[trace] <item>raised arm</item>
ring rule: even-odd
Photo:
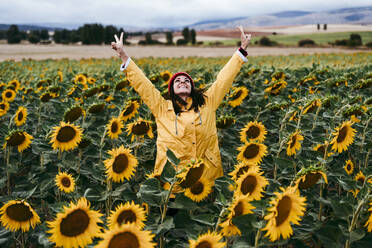
[[[234,80],[236,76],[240,70],[243,63],[248,60],[244,57],[248,56],[246,50],[250,42],[251,36],[250,34],[245,34],[242,27],[241,25],[239,28],[241,32],[241,46],[222,69],[218,74],[216,80],[208,90],[207,90],[206,94],[216,110],[231,87]]]
[[[125,72],[126,76],[129,81],[131,85],[135,90],[141,97],[144,102],[150,109],[154,116],[157,116],[160,111],[162,106],[164,106],[165,99],[161,95],[159,91],[145,75],[142,71],[130,58],[124,49],[123,44],[123,31],[120,36],[120,39],[115,35],[116,42],[112,42],[111,46],[117,53],[117,54],[121,59],[123,63],[120,69]]]

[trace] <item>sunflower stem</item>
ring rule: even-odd
[[[259,229],[258,228],[257,233],[255,237],[255,247],[254,245],[255,248],[259,247],[259,240],[261,236],[261,230]]]
[[[366,155],[365,162],[365,163],[364,167],[367,168],[369,157],[369,155],[371,151],[371,149],[369,149]]]
[[[312,131],[315,129],[316,125],[316,121],[320,111],[321,108],[321,104],[317,109],[316,113],[313,120],[313,124]]]
[[[109,216],[110,214],[111,209],[112,205],[112,184],[111,180],[108,179],[107,186],[108,197],[106,201],[106,216]]]
[[[214,229],[215,233],[217,231],[218,227],[221,222],[222,217],[226,209],[227,208],[223,207],[219,215],[216,225]]]
[[[323,206],[322,202],[320,202],[319,207],[319,211],[318,218],[320,222],[321,220],[322,214],[322,210]],[[322,198],[323,196],[323,191],[324,183],[322,182],[320,186],[319,198]]]
[[[165,201],[164,205],[161,219],[161,223],[159,224],[162,224],[165,218],[167,210],[167,205],[169,201],[170,197],[170,196],[172,193],[173,188],[176,182],[175,178],[173,178],[173,180],[170,186],[169,191],[167,195],[166,201]]]
[[[8,146],[5,151],[6,155],[5,154],[6,159],[7,181],[7,187],[8,195],[10,195],[11,191],[10,178],[9,167],[10,153],[10,149]]]
[[[34,136],[36,136],[36,135],[39,131],[39,126],[41,118],[41,111],[43,106],[41,101],[40,100],[40,104],[39,106],[37,115],[38,117],[37,125],[34,134],[33,132]]]

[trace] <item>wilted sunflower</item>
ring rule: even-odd
[[[59,149],[63,151],[71,150],[77,147],[80,141],[81,141],[82,131],[80,127],[75,125],[68,122],[66,123],[61,121],[59,126],[57,126],[53,127],[54,130],[51,135],[51,141],[48,143],[52,143],[53,150],[54,149]]]
[[[226,244],[225,242],[220,242],[220,241],[222,238],[223,237],[219,234],[215,232],[211,232],[209,229],[208,232],[198,236],[197,240],[189,240],[189,248],[223,248],[227,245]]]
[[[97,114],[101,112],[105,109],[106,103],[97,103],[92,105],[91,105],[88,110],[89,113],[93,114]]]
[[[13,102],[16,96],[16,92],[14,90],[10,89],[7,89],[2,92],[2,97],[3,101],[9,102]]]
[[[121,119],[119,118],[115,118],[115,117],[110,120],[106,127],[108,132],[107,132],[109,137],[112,139],[117,139],[122,132],[123,125]]]
[[[181,173],[177,174],[177,178],[179,179],[179,183],[182,188],[188,188],[190,187],[198,181],[202,177],[203,173],[207,166],[202,159],[198,159],[197,161],[192,161],[186,165],[186,166]]]
[[[325,173],[325,169],[322,167],[314,167],[310,166],[310,167],[304,170],[299,172],[297,176],[296,175],[297,179],[294,185],[297,185],[299,189],[307,189],[311,187],[317,183],[322,176],[324,180],[328,185],[327,175]]]
[[[353,173],[354,169],[354,165],[352,161],[351,160],[347,160],[345,163],[344,169],[347,174],[350,175]]]
[[[232,179],[237,182],[241,175],[243,175],[250,167],[255,166],[255,164],[249,163],[242,163],[242,162],[234,166],[234,170],[228,174],[232,177]]]
[[[239,216],[248,214],[253,212],[252,210],[256,208],[248,202],[250,201],[245,196],[241,195],[238,196],[234,196],[234,197],[230,206],[228,209],[229,213],[226,220],[222,223],[220,225],[222,228],[221,232],[223,236],[229,237],[230,236],[237,235],[241,235],[241,232],[238,227],[233,224],[232,221],[233,218]]]
[[[224,116],[219,117],[216,122],[216,127],[220,129],[225,129],[229,127],[236,122],[236,118],[233,116],[228,115],[224,115]]]
[[[30,204],[25,201],[21,200],[10,200],[0,208],[0,216],[1,214],[0,221],[5,228],[14,232],[20,229],[24,232],[29,231],[30,227],[34,228],[38,224],[41,222],[39,216],[30,205]]]
[[[233,107],[235,107],[241,105],[243,101],[246,97],[248,95],[249,91],[246,87],[242,86],[240,87],[234,87],[232,88],[233,92],[229,95],[228,104]]]
[[[198,181],[191,185],[191,187],[186,188],[184,195],[196,202],[199,202],[203,200],[211,193],[212,189],[213,183],[208,180],[204,178],[200,178]]]
[[[300,134],[300,130],[295,131],[297,132],[292,133],[288,140],[287,145],[288,143],[287,151],[287,155],[289,156],[294,155],[296,154],[296,150],[300,150],[301,149],[301,145],[300,141],[301,141],[305,138]]]
[[[60,172],[56,175],[55,182],[60,191],[64,191],[65,193],[69,193],[74,191],[75,187],[75,183],[74,179],[71,174],[69,174],[64,172]]]
[[[237,195],[242,195],[246,196],[249,201],[256,200],[260,200],[264,191],[264,189],[269,183],[267,179],[263,176],[262,177],[263,172],[261,171],[260,170],[258,166],[253,166],[249,168],[247,172],[246,172],[241,176],[237,182],[237,190],[233,193]]]
[[[64,120],[65,122],[69,122],[71,123],[75,121],[81,117],[83,115],[85,116],[86,114],[84,109],[80,106],[73,106],[64,113]]]
[[[84,247],[89,244],[93,242],[93,237],[99,237],[101,233],[98,223],[102,223],[102,219],[101,221],[100,218],[102,214],[94,210],[90,210],[90,203],[83,197],[78,200],[77,204],[71,202],[69,207],[64,205],[63,212],[57,213],[56,219],[53,221],[46,222],[51,229],[46,232],[53,234],[49,238],[50,241],[56,244],[56,246],[60,246],[72,248]]]
[[[263,218],[268,221],[267,225],[261,230],[267,231],[266,235],[273,242],[279,239],[281,235],[286,240],[293,232],[291,225],[291,223],[299,225],[300,217],[304,215],[306,203],[306,197],[301,197],[297,188],[298,187],[289,187],[285,189],[281,187],[282,193],[278,192],[274,192],[276,198],[271,200],[270,203],[273,206],[268,209],[270,213]]]
[[[18,80],[14,79],[14,80],[9,81],[7,85],[10,86],[12,86],[16,92],[18,91],[21,85],[21,84]]]
[[[362,171],[357,172],[359,173],[354,177],[354,180],[363,184],[365,180],[365,176]]]
[[[125,108],[122,110],[119,116],[123,121],[126,121],[130,119],[135,116],[138,111],[139,105],[137,101],[129,100],[126,104]]]
[[[138,229],[142,230],[145,226],[144,221],[146,221],[146,216],[144,208],[142,206],[138,205],[133,202],[127,202],[124,204],[120,203],[120,205],[116,207],[115,211],[111,211],[111,213],[107,220],[109,229],[113,229],[116,225],[120,226],[126,224],[133,223]]]
[[[138,164],[137,158],[131,154],[131,149],[125,149],[123,145],[118,148],[114,148],[108,152],[111,157],[105,160],[104,164],[106,168],[106,173],[109,179],[111,179],[115,182],[121,182],[125,179],[129,180],[134,174],[136,168]]]
[[[347,150],[349,145],[353,143],[354,138],[356,131],[356,130],[351,127],[353,123],[351,121],[347,121],[343,123],[342,124],[342,125],[336,128],[336,131],[332,134],[335,136],[329,144],[333,144],[331,149],[340,153]]]
[[[238,148],[236,149],[240,152],[237,157],[238,160],[247,163],[257,164],[261,163],[262,159],[267,153],[267,148],[264,144],[254,143],[249,142]]]
[[[1,101],[3,102],[0,102],[0,117],[6,114],[9,109],[9,103],[5,101]]]
[[[316,99],[314,100],[309,103],[304,107],[303,114],[309,113],[315,111],[316,108],[321,106],[321,101],[318,99]]]
[[[155,248],[157,244],[152,241],[155,235],[153,235],[150,231],[140,230],[135,224],[131,223],[130,224],[126,224],[119,226],[115,226],[114,228],[107,230],[101,235],[103,240],[99,242],[96,248],[120,247],[137,248]]]
[[[17,146],[18,151],[21,152],[29,147],[33,138],[33,136],[29,135],[27,132],[23,131],[13,131],[6,137],[5,141],[6,141],[4,145],[3,144],[3,148],[4,150],[6,146]]]
[[[27,117],[27,109],[25,107],[21,106],[20,106],[17,111],[15,115],[15,116],[14,120],[16,125],[19,126],[23,125],[26,121]]]
[[[127,124],[127,131],[129,136],[132,133],[131,141],[133,141],[135,136],[144,137],[145,134],[147,134],[149,138],[153,138],[154,136],[152,130],[152,122],[147,120],[141,119],[143,118],[138,118],[137,120],[132,123]]]
[[[262,142],[265,140],[265,136],[267,133],[265,126],[260,122],[254,121],[255,122],[250,121],[249,123],[244,126],[244,127],[240,132],[240,140],[245,143],[246,142],[250,142],[255,141]]]
[[[370,203],[369,201],[370,208],[368,209],[369,213],[369,217],[367,221],[364,226],[367,227],[368,232],[372,232],[372,200]]]

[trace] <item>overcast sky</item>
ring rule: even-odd
[[[106,25],[111,24],[119,26],[126,25],[144,27],[175,26],[189,25],[200,21],[226,18],[245,17],[290,10],[319,11],[351,7],[372,6],[371,0],[259,0],[255,1],[249,0],[110,0],[9,0],[0,0],[0,23],[10,24],[47,23],[74,23],[78,24],[91,23],[100,23]]]

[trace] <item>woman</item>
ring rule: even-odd
[[[247,61],[246,57],[247,55],[246,49],[250,41],[251,34],[245,34],[242,27],[239,27],[241,34],[241,46],[223,68],[219,73],[216,80],[209,89],[203,92],[195,88],[191,76],[184,72],[174,74],[169,82],[168,89],[171,100],[164,99],[161,94],[144,74],[129,57],[123,48],[123,33],[121,33],[120,39],[115,35],[116,42],[111,43],[112,48],[114,49],[122,60],[121,70],[125,72],[128,79],[132,86],[141,97],[143,101],[149,108],[156,119],[157,129],[157,155],[154,169],[154,173],[158,175],[162,172],[164,166],[167,160],[166,153],[167,149],[171,149],[181,161],[176,170],[180,170],[193,159],[197,159],[202,158],[209,168],[204,171],[203,177],[210,180],[213,180],[223,175],[223,171],[222,167],[218,142],[216,123],[216,111],[219,105],[230,88],[243,63]]]

